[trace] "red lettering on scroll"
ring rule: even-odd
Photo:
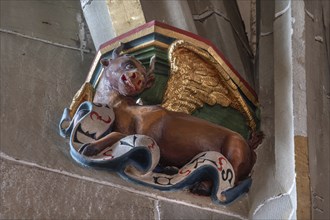
[[[95,115],[97,120],[103,121],[103,122],[107,124],[111,123],[111,119],[108,115],[108,119],[106,120],[101,117],[103,116],[100,116],[97,112],[93,111],[92,111],[90,115],[90,117],[93,121],[94,120],[93,117]]]

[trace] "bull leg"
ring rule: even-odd
[[[236,134],[228,136],[219,150],[228,160],[231,164],[234,170],[235,176],[235,186],[241,181],[248,177],[248,176],[251,171],[253,164],[253,150],[251,150],[244,138]],[[206,179],[195,184],[191,187],[190,192],[200,195],[204,195],[208,196],[212,193],[213,181],[209,179]]]
[[[118,132],[112,132],[110,133],[104,137],[92,143],[85,144],[80,148],[78,152],[86,156],[91,156],[96,155],[106,148],[106,147],[111,146],[115,143],[119,141],[121,139],[128,136]]]
[[[235,184],[236,186],[238,182],[243,180],[248,177],[252,169],[253,165],[253,151],[248,145],[244,138],[240,136],[235,134],[227,137],[221,149],[221,153],[226,157],[231,164],[234,170],[235,174]]]
[[[227,137],[220,149],[222,154],[226,157],[231,164],[234,170],[235,176],[235,185],[247,178],[251,171],[254,163],[254,152],[248,145],[244,138],[236,134],[234,134]],[[204,195],[208,196],[211,195],[213,185],[213,181],[209,179],[206,179],[201,181],[194,184],[190,189],[191,192],[200,195]]]

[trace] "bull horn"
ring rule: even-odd
[[[122,51],[124,47],[124,45],[121,41],[120,44],[117,48],[116,48],[113,50],[112,55],[112,59],[116,59],[120,54]]]
[[[154,72],[155,66],[156,57],[154,54],[150,59],[149,70],[148,68],[147,75],[153,74],[152,73]]]
[[[107,58],[102,58],[100,61],[101,65],[105,68],[105,67],[109,66],[110,60]]]

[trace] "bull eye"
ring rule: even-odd
[[[134,68],[136,67],[132,64],[130,63],[126,65],[125,68],[125,69],[129,70]]]

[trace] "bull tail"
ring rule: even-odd
[[[249,139],[247,141],[248,144],[251,149],[251,150],[255,150],[262,142],[262,141],[264,138],[264,133],[260,131],[256,131],[258,132],[252,132]]]
[[[247,142],[251,150],[251,161],[252,167],[255,163],[257,158],[257,156],[254,150],[262,143],[264,137],[264,133],[260,131],[256,131],[258,132],[252,132],[249,139],[248,138]]]

